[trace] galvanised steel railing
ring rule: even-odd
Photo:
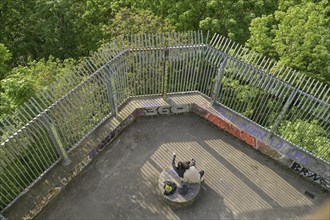
[[[0,121],[1,142],[0,155],[0,208],[3,212],[21,195],[25,192],[62,158],[67,162],[71,161],[67,153],[76,147],[86,136],[92,132],[104,121],[117,113],[119,107],[129,98],[145,96],[165,96],[175,94],[197,92],[206,97],[212,102],[225,106],[251,121],[299,146],[324,161],[330,162],[330,123],[329,86],[307,77],[229,40],[215,33],[211,39],[208,33],[196,32],[186,33],[154,34],[144,34],[132,35],[116,39],[113,43],[106,45],[75,68],[71,73],[31,99],[10,116]]]

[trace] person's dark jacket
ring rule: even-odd
[[[174,170],[176,171],[179,177],[183,178],[184,173],[186,169],[183,164],[182,162],[181,165],[182,166],[176,166],[175,162],[176,156],[177,155],[173,155],[172,165]]]

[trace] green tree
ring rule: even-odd
[[[112,19],[112,23],[108,26],[104,26],[103,30],[107,39],[121,35],[133,34],[140,33],[152,33],[167,32],[175,29],[170,25],[168,21],[160,18],[160,17],[153,15],[152,11],[139,9],[129,8],[122,8],[116,13],[114,18]]]
[[[330,162],[330,140],[327,136],[326,133],[318,121],[316,120],[309,122],[304,121],[300,119],[293,121],[283,121],[280,126],[278,130],[278,134],[295,144],[319,156],[326,161]]]
[[[12,69],[9,73],[6,78],[1,80],[1,92],[0,97],[1,101],[1,107],[0,118],[6,114],[10,113],[16,108],[32,97],[39,91],[46,89],[49,85],[53,83],[59,78],[67,75],[70,70],[74,65],[74,61],[70,59],[63,62],[61,60],[51,57],[47,60],[43,59],[36,61],[29,62],[27,66],[19,66]]]
[[[300,1],[280,1],[278,9],[274,14],[257,18],[252,21],[250,28],[251,36],[246,44],[257,51],[279,59],[280,62],[286,65],[305,72],[311,76],[326,82],[330,83],[330,66],[329,62],[330,58],[330,20],[328,16],[330,8],[326,0],[316,2],[308,0]]]
[[[113,15],[111,7],[111,2],[106,0],[63,0],[59,1],[37,0],[28,0],[23,2],[11,1],[2,1],[0,4],[0,42],[4,43],[13,54],[12,66],[19,65],[26,65],[29,61],[43,58],[47,59],[50,55],[63,60],[67,58],[77,58],[83,56],[88,55],[89,51],[96,50],[100,45],[99,43],[103,38],[102,26],[110,24]]]
[[[4,45],[0,43],[0,80],[4,78],[8,70],[7,62],[11,59],[11,54],[8,49]]]
[[[149,9],[158,16],[169,19],[172,25],[179,31],[195,30],[199,29],[206,30],[210,30],[214,33],[216,32],[229,37],[237,42],[244,43],[249,37],[249,32],[248,27],[252,19],[256,17],[274,12],[277,7],[277,1],[273,0],[241,0],[237,1],[215,0],[186,0],[178,1],[168,0],[170,1],[159,0],[155,1],[151,0],[145,0],[140,3],[141,1],[131,0],[132,6],[142,8]]]

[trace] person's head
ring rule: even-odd
[[[178,168],[181,169],[189,169],[189,165],[188,162],[184,162],[180,161],[179,163],[178,161]]]

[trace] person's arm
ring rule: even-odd
[[[190,166],[195,166],[195,160],[193,159],[191,159]]]
[[[176,155],[177,154],[173,153],[172,166],[174,169],[175,170],[176,170],[175,159],[176,159]]]

